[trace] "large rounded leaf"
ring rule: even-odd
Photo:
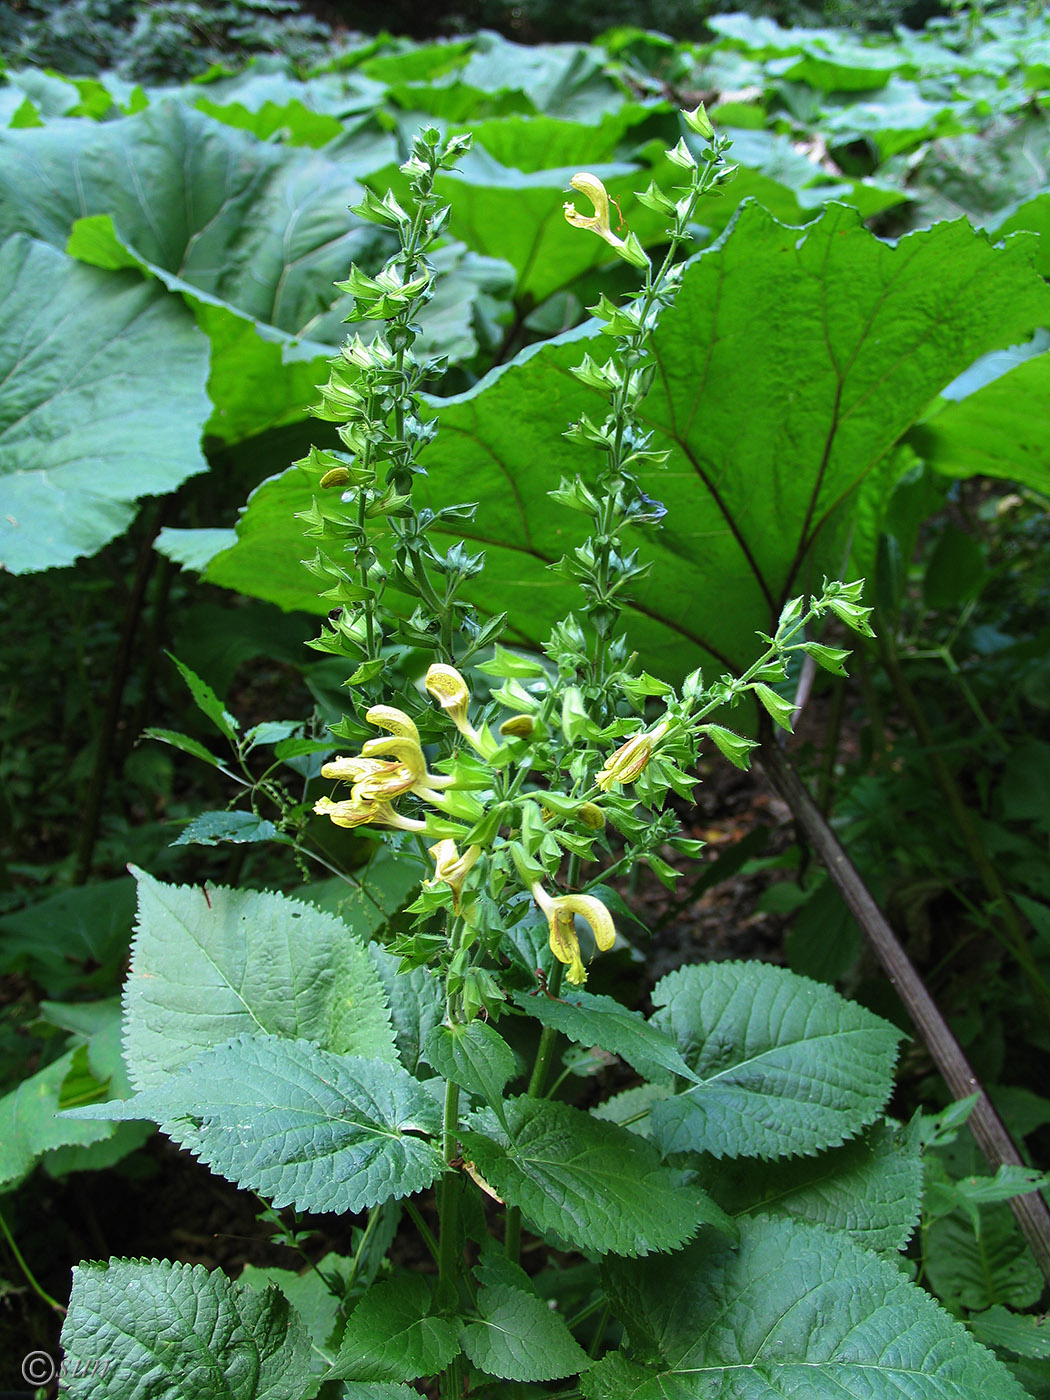
[[[198,443],[211,409],[205,391],[209,348],[186,309],[159,288],[130,273],[104,273],[83,267],[53,248],[17,234],[0,247],[0,300],[5,310],[0,331],[0,566],[18,574],[64,566],[95,552],[129,526],[138,498],[166,493],[206,467]]]
[[[771,629],[786,599],[844,568],[858,488],[945,387],[981,355],[1022,340],[1050,318],[1050,293],[1017,243],[998,248],[964,222],[936,226],[890,245],[866,232],[854,211],[834,205],[804,231],[780,224],[759,206],[747,205],[723,240],[686,268],[678,301],[663,314],[654,336],[655,386],[644,407],[658,447],[670,450],[668,467],[649,472],[642,486],[669,508],[660,530],[624,536],[624,547],[638,546],[655,565],[626,621],[645,666],[659,674],[680,675],[706,659],[740,670],[755,656],[755,631]],[[422,455],[429,474],[416,489],[427,505],[479,499],[476,517],[450,527],[486,552],[486,570],[475,599],[484,611],[506,611],[520,636],[542,643],[566,608],[566,589],[547,567],[582,541],[587,521],[547,498],[563,476],[594,475],[597,459],[561,433],[584,412],[601,420],[604,402],[569,373],[586,352],[601,358],[611,346],[593,324],[527,351],[462,395],[438,404],[441,432]],[[275,478],[259,489],[238,529],[239,543],[214,563],[210,578],[287,606],[303,606],[308,591],[302,570],[288,577],[303,549],[294,511],[308,509],[313,485],[298,471]]]

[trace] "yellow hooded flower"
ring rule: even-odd
[[[582,985],[587,977],[575,928],[575,919],[578,914],[589,924],[600,951],[609,951],[615,943],[616,931],[611,915],[605,905],[595,897],[577,894],[550,897],[537,882],[530,887],[534,899],[548,919],[550,947],[555,957],[569,968],[566,979],[575,985]]]
[[[444,799],[440,790],[451,785],[453,778],[429,774],[415,724],[405,712],[390,706],[378,705],[366,711],[366,720],[390,732],[364,743],[360,755],[336,758],[322,766],[322,777],[352,783],[350,799],[338,803],[322,797],[315,805],[314,812],[328,816],[335,824],[350,828],[365,824],[385,825],[411,831],[423,830],[426,823],[399,816],[390,804],[397,798],[409,792],[434,805],[441,805]]]
[[[396,812],[389,801],[378,800],[370,801],[352,797],[346,801],[335,802],[325,796],[316,801],[313,809],[316,814],[328,816],[336,825],[351,829],[364,824],[383,825],[406,831],[423,831],[427,823],[405,817]]]
[[[444,663],[434,663],[428,669],[425,679],[425,686],[428,692],[439,704],[452,721],[457,729],[483,757],[488,757],[494,746],[487,745],[484,739],[470,723],[467,717],[470,693],[465,681],[455,668]]]
[[[602,768],[595,778],[595,784],[603,791],[607,791],[614,784],[624,784],[635,781],[648,765],[654,748],[667,730],[667,723],[661,723],[652,732],[635,735],[606,758]]]
[[[582,193],[591,201],[595,211],[593,215],[583,215],[578,212],[573,201],[566,201],[563,207],[566,220],[574,227],[593,231],[608,243],[620,256],[633,265],[640,268],[648,266],[648,259],[635,234],[629,234],[625,241],[612,232],[609,213],[609,196],[602,181],[592,174],[584,172],[572,175],[570,186]]]
[[[453,890],[453,912],[459,913],[461,892],[467,874],[480,855],[481,849],[479,845],[473,844],[461,855],[452,839],[445,838],[428,849],[435,862],[435,875],[433,880],[428,880],[426,884],[445,883]]]

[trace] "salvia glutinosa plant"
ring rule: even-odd
[[[628,527],[657,527],[663,508],[652,495],[663,461],[639,412],[653,375],[649,334],[672,299],[697,208],[733,175],[724,140],[698,106],[669,157],[682,179],[672,192],[651,186],[637,197],[667,217],[666,254],[651,261],[593,173],[575,174],[565,217],[638,270],[640,291],[593,308],[609,340],[605,357],[586,356],[574,371],[608,406],[567,429],[581,447],[579,473],[553,493],[552,508],[583,517],[584,539],[554,567],[581,590],[539,656],[512,647],[501,616],[482,622],[460,594],[485,560],[445,541],[475,504],[418,505],[419,450],[436,431],[421,391],[440,366],[416,356],[417,313],[434,289],[430,254],[450,219],[434,185],[470,143],[424,130],[404,167],[410,198],[368,196],[355,213],[395,231],[400,249],[374,278],[354,267],[343,285],[358,329],[335,358],[316,413],[337,426],[341,449],[314,450],[301,464],[313,491],[303,522],[315,550],[308,563],[332,608],[315,647],[346,659],[353,710],[333,732],[347,750],[323,763],[313,809],[323,821],[380,838],[417,892],[395,934],[382,917],[382,893],[346,901],[342,917],[280,894],[165,886],[145,875],[124,1010],[130,1098],[77,1110],[82,1117],[151,1120],[214,1170],[281,1208],[356,1216],[351,1252],[258,1288],[191,1265],[117,1259],[78,1267],[63,1335],[69,1395],[101,1387],[106,1396],[410,1398],[542,1394],[603,1400],[652,1398],[1022,1396],[1012,1377],[893,1263],[917,1222],[921,1190],[920,1131],[884,1118],[900,1032],[832,990],[774,967],[734,962],[683,967],[655,985],[650,1015],[584,988],[594,956],[623,944],[624,907],[608,882],[643,861],[669,882],[668,850],[691,854],[668,797],[689,798],[702,745],[746,766],[752,742],[722,721],[747,696],[787,729],[794,709],[782,692],[793,657],[841,672],[847,653],[815,639],[825,616],[867,632],[860,583],[826,583],[819,596],[790,601],[744,674],[672,685],[636,669],[620,619],[644,563],[621,543]],[[560,1088],[619,1060],[618,1092],[580,1108]],[[391,1249],[411,1229],[418,1245]]]

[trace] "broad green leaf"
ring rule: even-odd
[[[1050,190],[1044,190],[1001,211],[986,223],[986,227],[998,237],[1006,237],[1015,232],[1034,232],[1039,234],[1038,256],[1037,265],[1043,276],[1050,276]]]
[[[40,1161],[55,1176],[75,1170],[111,1165],[142,1144],[148,1135],[139,1124],[84,1122],[58,1117],[59,1110],[73,1105],[84,1094],[92,1098],[105,1093],[107,1084],[117,1092],[129,1092],[120,1053],[120,1006],[115,998],[106,1001],[73,1005],[42,1004],[51,1022],[75,1033],[72,1048],[44,1068],[23,1079],[13,1091],[0,1098],[0,1192],[17,1186]]]
[[[466,1025],[437,1025],[428,1035],[425,1045],[425,1057],[439,1075],[458,1084],[469,1093],[479,1097],[501,1117],[504,1086],[519,1073],[517,1059],[513,1051],[497,1030],[480,1020],[475,1020]]]
[[[1007,1205],[1000,1204],[981,1209],[979,1237],[965,1215],[957,1212],[935,1221],[925,1233],[926,1276],[935,1292],[952,1305],[972,1310],[986,1309],[998,1303],[1019,1309],[1031,1306],[1040,1298],[1045,1283]]]
[[[1003,1348],[1022,1356],[1045,1360],[1050,1359],[1050,1329],[1046,1317],[1015,1313],[1004,1307],[997,1305],[984,1312],[972,1315],[967,1319],[968,1325],[978,1341],[989,1347]]]
[[[60,1337],[65,1352],[62,1391],[74,1400],[104,1393],[108,1400],[141,1400],[146,1377],[151,1400],[287,1400],[310,1400],[318,1388],[310,1373],[310,1343],[305,1324],[278,1289],[272,1288],[261,1294],[203,1266],[163,1261],[114,1259],[75,1266],[69,1308]]]
[[[218,811],[203,813],[187,824],[172,845],[177,846],[196,844],[212,846],[228,843],[260,842],[281,839],[277,828],[273,823],[247,811]]]
[[[842,1142],[873,1122],[890,1095],[900,1030],[827,987],[768,964],[733,962],[686,966],[661,979],[653,991],[654,1023],[670,1035],[701,1082],[651,1107],[652,1135],[665,1151],[705,1151],[716,1157],[809,1155]]]
[[[327,1052],[309,1042],[246,1034],[207,1052],[129,1100],[94,1104],[69,1111],[71,1116],[108,1121],[151,1120],[213,1170],[245,1189],[260,1192],[278,1208],[289,1204],[302,1211],[354,1213],[426,1188],[446,1169],[440,1150],[416,1134],[440,1132],[441,1110],[432,1097],[400,1065]]]
[[[613,1124],[598,1121],[565,1104],[520,1097],[506,1102],[507,1131],[485,1116],[474,1119],[477,1129],[461,1133],[464,1150],[483,1177],[509,1205],[517,1205],[538,1230],[553,1232],[585,1250],[633,1255],[676,1248],[704,1223],[725,1227],[727,1220],[706,1194],[663,1165],[651,1144]]]
[[[374,1285],[361,1299],[348,1320],[337,1358],[326,1379],[347,1377],[357,1381],[410,1381],[440,1372],[460,1350],[457,1324],[451,1320],[431,1314],[432,1300],[430,1283],[418,1275],[405,1275]]]
[[[965,398],[945,404],[908,436],[915,451],[937,470],[955,478],[982,475],[1014,481],[1044,493],[1050,491],[1050,411],[1046,408],[1050,391],[1050,352],[1028,359]]]
[[[1025,1400],[1024,1392],[1000,1363],[893,1265],[864,1250],[845,1235],[807,1224],[761,1217],[742,1221],[740,1244],[734,1246],[710,1231],[676,1255],[627,1265],[611,1260],[608,1267],[610,1297],[636,1348],[657,1358],[650,1369],[628,1364],[616,1353],[582,1378],[581,1387],[588,1400],[703,1400],[716,1393],[720,1400],[757,1400],[787,1395],[812,1400],[968,1400],[981,1395],[1001,1400]]]
[[[273,1286],[278,1287],[305,1323],[314,1346],[323,1356],[339,1320],[340,1300],[325,1280],[333,1280],[337,1285],[342,1283],[352,1264],[352,1260],[331,1253],[320,1260],[315,1267],[299,1273],[291,1269],[245,1265],[237,1281],[261,1293]]]
[[[387,240],[373,226],[351,221],[346,207],[360,198],[359,166],[314,152],[271,145],[222,124],[176,99],[158,101],[136,116],[103,124],[65,123],[32,130],[0,132],[0,232],[23,231],[63,248],[76,220],[86,215],[109,214],[118,238],[140,258],[263,323],[291,333],[328,341],[341,339],[341,334],[319,333],[326,322],[336,333],[341,313],[329,314],[337,295],[333,285],[352,261],[372,262],[386,250]]]
[[[347,1382],[339,1394],[339,1400],[415,1400],[419,1393],[415,1388],[401,1383]]]
[[[575,1340],[561,1316],[549,1308],[546,1301],[529,1292],[503,1285],[481,1287],[478,1293],[478,1318],[465,1324],[459,1334],[463,1349],[473,1364],[489,1375],[511,1380],[535,1382],[562,1379],[585,1370],[593,1363]]]
[[[209,410],[204,388],[208,347],[185,312],[166,295],[130,274],[106,274],[79,266],[57,250],[17,235],[0,247],[0,299],[5,309],[0,339],[0,564],[14,574],[65,566],[94,553],[125,530],[141,497],[169,493],[191,476],[207,469],[198,444]],[[164,393],[157,394],[157,364],[164,363]]]
[[[514,992],[511,1000],[529,1015],[564,1034],[575,1042],[588,1046],[596,1046],[620,1056],[647,1079],[665,1081],[676,1075],[690,1080],[696,1078],[667,1034],[610,997],[588,993],[573,988],[558,998]]]
[[[190,280],[145,259],[117,235],[111,216],[98,215],[77,220],[65,250],[79,259],[107,269],[132,267],[182,296],[212,344],[208,389],[215,407],[206,427],[209,434],[233,443],[303,419],[307,406],[316,400],[316,385],[328,378],[328,360],[345,332],[335,311],[311,329],[310,338],[274,326],[195,286]],[[497,313],[513,279],[510,267],[499,259],[479,257],[457,241],[436,250],[431,259],[438,277],[433,297],[419,313],[420,338],[416,348],[421,355],[447,356],[454,361],[470,360],[478,350],[477,320],[487,305],[490,318]],[[371,333],[368,324],[356,330],[367,339]],[[335,288],[327,288],[331,300],[336,300]]]
[[[132,1084],[139,1089],[163,1085],[173,1069],[193,1059],[201,1051],[243,1031],[310,1040],[329,1050],[393,1060],[393,1035],[381,982],[368,956],[365,940],[383,916],[373,906],[356,906],[351,923],[280,894],[215,887],[166,886],[139,871],[139,910],[130,971],[124,990],[125,1050]]]
[[[699,1173],[704,1186],[731,1217],[764,1212],[831,1227],[848,1234],[860,1244],[879,1253],[903,1250],[918,1222],[922,1201],[922,1163],[916,1134],[880,1121],[855,1139],[810,1158],[794,1158],[771,1169],[768,1164],[746,1160],[705,1161]]]
[[[1014,245],[995,250],[984,235],[959,222],[907,236],[892,248],[870,235],[849,210],[834,205],[800,233],[748,204],[723,240],[689,264],[676,305],[663,313],[655,335],[656,380],[645,406],[646,423],[656,431],[654,448],[672,451],[667,468],[643,478],[643,487],[669,508],[658,534],[624,536],[624,548],[638,545],[655,566],[627,620],[632,642],[651,671],[672,679],[708,656],[739,670],[754,656],[754,631],[770,630],[786,599],[802,591],[811,577],[841,568],[854,492],[945,385],[983,353],[1021,340],[1050,317],[1050,293]],[[482,609],[509,610],[512,628],[536,641],[545,640],[562,607],[548,569],[577,538],[567,512],[552,509],[546,495],[565,476],[590,469],[580,447],[552,433],[550,425],[604,412],[597,395],[572,379],[568,369],[604,344],[591,327],[525,353],[463,395],[440,406],[440,434],[422,457],[443,496],[483,501],[465,535],[484,541],[487,563]]]
[[[369,947],[369,952],[382,980],[389,1004],[399,1057],[406,1069],[421,1079],[426,1072],[425,1061],[421,1064],[424,1047],[431,1033],[441,1022],[446,1012],[442,978],[425,967],[416,967],[405,973],[398,972],[400,961],[373,942]]]
[[[0,918],[0,971],[28,970],[52,997],[77,985],[111,989],[119,980],[120,968],[127,954],[135,908],[134,882],[128,876],[63,891]]]
[[[343,134],[343,126],[336,118],[326,113],[314,111],[296,97],[280,105],[269,99],[251,110],[242,102],[217,103],[203,96],[196,103],[198,110],[229,126],[248,131],[259,139],[265,141],[277,138],[284,144],[295,146],[323,147]]]
[[[316,384],[326,378],[331,347],[311,339],[303,339],[269,325],[206,292],[172,272],[139,256],[117,233],[110,215],[98,214],[75,221],[65,251],[80,260],[108,270],[130,268],[180,295],[210,342],[208,392],[214,407],[206,426],[208,434],[232,443],[300,419],[306,405],[313,401]]]

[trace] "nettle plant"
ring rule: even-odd
[[[473,504],[424,509],[412,500],[419,450],[435,433],[420,388],[439,366],[415,358],[416,316],[435,285],[428,256],[449,220],[433,183],[469,143],[423,131],[406,166],[412,199],[369,196],[356,213],[396,231],[401,250],[375,278],[354,268],[344,286],[361,327],[335,360],[317,414],[338,425],[340,450],[315,450],[300,464],[315,492],[304,522],[317,550],[309,563],[333,608],[316,647],[347,659],[354,710],[333,732],[348,751],[324,761],[312,806],[323,822],[379,834],[416,897],[394,934],[381,895],[349,897],[339,914],[282,894],[166,885],[140,875],[139,920],[124,999],[124,1048],[133,1097],[74,1110],[81,1118],[150,1120],[212,1169],[280,1209],[356,1216],[352,1251],[299,1273],[249,1270],[239,1282],[197,1266],[121,1258],[77,1267],[63,1337],[71,1396],[97,1386],[90,1364],[106,1362],[106,1396],[209,1397],[477,1397],[538,1392],[594,1400],[765,1396],[1022,1397],[1011,1375],[911,1281],[897,1261],[920,1215],[921,1133],[884,1117],[901,1032],[832,990],[777,967],[738,962],[683,966],[652,988],[650,1016],[585,987],[591,961],[620,942],[625,906],[608,883],[640,862],[671,883],[667,848],[691,855],[668,796],[689,799],[702,744],[745,766],[752,742],[713,718],[750,697],[788,729],[793,705],[777,690],[802,652],[838,673],[847,654],[812,637],[826,615],[867,632],[860,584],[826,583],[819,597],[790,601],[747,672],[710,682],[694,671],[678,689],[635,668],[619,620],[642,561],[619,543],[625,527],[657,523],[663,508],[642,489],[663,465],[639,413],[653,374],[647,339],[676,286],[697,205],[733,174],[702,107],[684,118],[696,141],[668,152],[683,180],[672,196],[651,185],[639,198],[668,216],[668,253],[657,267],[625,228],[595,175],[572,178],[594,212],[565,205],[568,222],[603,239],[642,276],[638,294],[594,309],[610,341],[603,363],[586,356],[575,374],[608,395],[607,417],[573,423],[569,435],[593,450],[594,468],[562,483],[551,507],[583,515],[590,533],[556,568],[583,593],[538,656],[498,644],[505,618],[481,622],[462,594],[485,560],[435,545],[434,528],[473,514]],[[568,1075],[587,1102],[586,1108],[556,1096]],[[281,1223],[286,1241],[301,1244],[299,1226]]]

